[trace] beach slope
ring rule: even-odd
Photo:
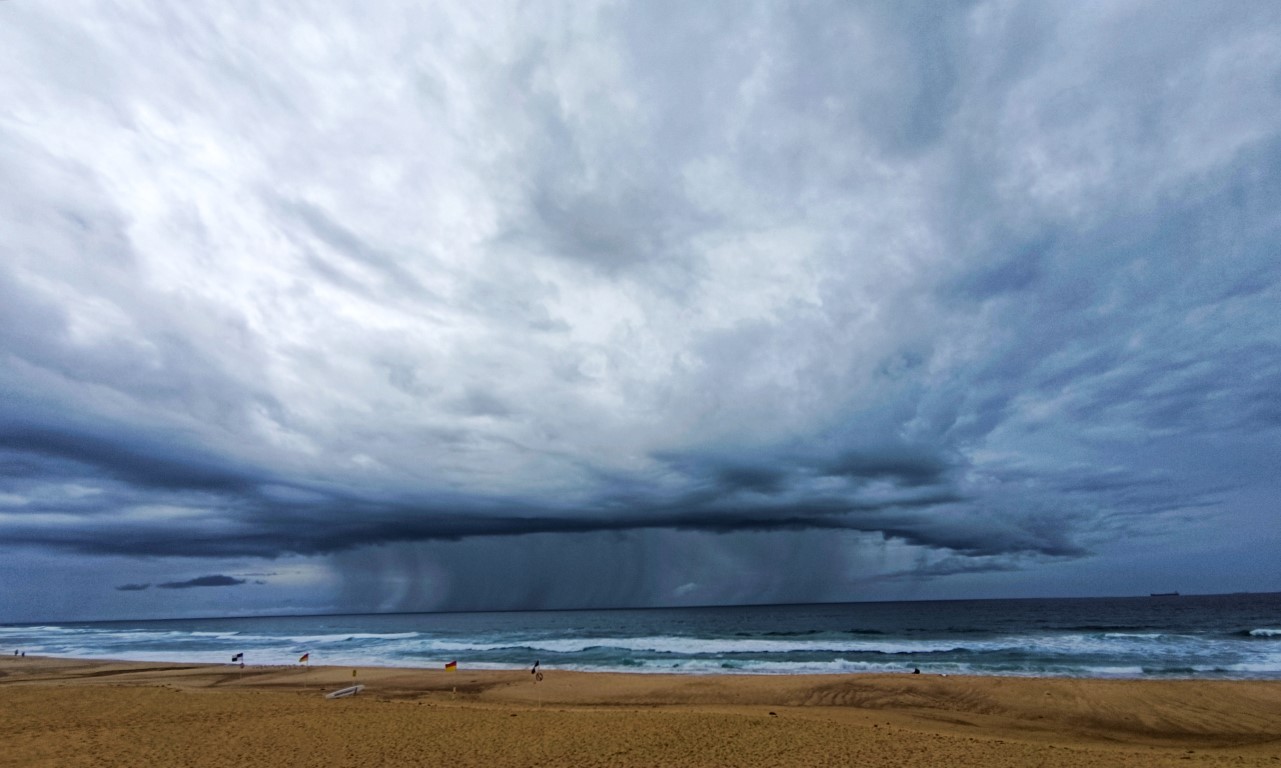
[[[0,662],[0,766],[289,766],[450,764],[460,766],[1025,766],[1281,766],[1281,681],[1100,680],[892,675],[816,676],[713,676],[620,675],[548,671],[541,683],[526,671],[496,672],[364,668],[240,667],[25,658]],[[359,695],[330,701],[322,695],[357,682],[367,686]]]

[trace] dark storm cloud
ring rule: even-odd
[[[1281,418],[1281,259],[1281,54],[1281,12],[1255,3],[1176,8],[1123,1],[1080,14],[1044,4],[606,5],[564,15],[537,6],[333,6],[324,20],[272,7],[213,19],[138,2],[101,17],[2,3],[0,46],[14,54],[0,89],[16,118],[1,123],[0,210],[0,543],[33,552],[203,560],[199,571],[250,572],[242,557],[363,563],[368,551],[398,553],[380,577],[431,572],[418,545],[492,555],[587,540],[605,553],[581,558],[603,573],[623,551],[656,573],[669,547],[702,564],[673,579],[639,573],[601,580],[622,595],[742,598],[729,582],[788,599],[841,594],[829,575],[856,571],[869,583],[945,582],[1094,558],[1119,542],[1138,551],[1154,539],[1200,547],[1208,529],[1238,544],[1259,513],[1230,499],[1276,486],[1258,457],[1275,455]],[[774,536],[806,548],[757,578],[746,572]],[[525,599],[579,603],[552,577],[532,581]],[[104,582],[166,578],[159,565]]]
[[[162,443],[164,435],[145,435],[122,433],[103,435],[65,425],[51,425],[36,427],[6,424],[0,434],[0,450],[10,455],[28,458],[29,466],[38,466],[41,474],[75,476],[87,470],[89,474],[114,478],[140,489],[149,488],[173,491],[247,493],[268,478],[232,466],[223,458],[202,454],[197,447],[175,446],[172,442]]]
[[[867,454],[852,453],[837,457],[834,461],[823,468],[825,473],[863,479],[889,479],[903,485],[915,486],[935,484],[943,481],[949,465],[938,456],[923,452],[916,454],[888,449],[881,453]]]
[[[207,575],[183,581],[159,583],[156,588],[165,589],[184,589],[206,587],[220,587],[235,586],[245,584],[246,580],[224,575]]]
[[[307,502],[289,503],[260,494],[230,496],[221,504],[201,498],[201,505],[219,510],[211,521],[186,523],[176,530],[172,520],[99,522],[88,514],[73,528],[12,526],[13,543],[70,549],[87,554],[216,557],[278,557],[287,553],[322,554],[369,546],[406,542],[547,534],[579,534],[640,530],[686,530],[726,534],[759,531],[843,530],[879,534],[911,544],[981,556],[1027,552],[1056,556],[1082,556],[1088,549],[1072,540],[1073,530],[1066,518],[1051,521],[1035,516],[977,514],[972,500],[951,486],[923,488],[914,482],[895,490],[861,497],[835,493],[820,495],[797,490],[783,473],[761,473],[737,468],[708,475],[709,487],[660,500],[651,493],[613,494],[592,507],[552,508],[511,499],[482,502],[474,497],[447,502],[381,501],[344,496],[323,499],[319,490]],[[869,476],[882,477],[885,466],[868,465]]]
[[[1011,560],[993,559],[978,559],[950,557],[938,562],[918,564],[914,568],[878,575],[876,579],[882,581],[911,580],[923,580],[941,578],[961,574],[1011,572],[1021,570],[1026,567],[1026,563]]]

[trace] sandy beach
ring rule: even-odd
[[[0,766],[269,766],[356,765],[557,766],[1100,766],[1241,765],[1281,766],[1281,681],[1156,681],[889,675],[817,676],[714,676],[619,675],[549,671],[539,683],[528,672],[330,667],[248,667],[26,658],[0,661]],[[367,687],[357,696],[329,701],[323,694],[357,682]]]

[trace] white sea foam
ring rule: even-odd
[[[50,634],[66,633],[71,634],[78,633],[93,632],[93,629],[68,628],[57,626],[9,626],[7,627],[0,627],[0,633],[9,634],[29,634],[33,633]]]
[[[1249,663],[1234,664],[1226,666],[1226,671],[1234,673],[1243,673],[1255,676],[1274,676],[1281,675],[1281,657],[1274,657],[1273,659]]]
[[[1015,641],[942,641],[912,640],[890,641],[830,640],[805,640],[797,641],[687,637],[677,636],[647,636],[643,637],[600,637],[557,639],[525,639],[499,643],[456,641],[428,641],[428,647],[445,651],[496,651],[520,648],[558,653],[579,653],[592,649],[610,649],[646,653],[664,653],[676,655],[772,654],[801,653],[836,653],[847,652],[893,654],[911,654],[974,650],[996,650],[1017,647]]]
[[[1143,633],[1109,632],[1102,635],[1105,638],[1109,639],[1132,640],[1141,640],[1145,641],[1162,639],[1171,636],[1165,633]]]
[[[300,644],[320,644],[367,640],[388,640],[407,639],[416,637],[420,634],[416,632],[406,632],[404,633],[342,633],[318,635],[277,637],[262,638],[277,642],[285,641]]]
[[[636,671],[652,673],[715,674],[753,674],[760,675],[783,674],[842,674],[865,673],[902,673],[911,671],[911,665],[852,661],[840,658],[827,661],[764,661],[732,663],[709,659],[668,662],[650,661],[638,666],[616,666],[609,671]],[[945,670],[956,675],[962,673],[963,665],[948,665]]]
[[[740,654],[847,653],[898,655],[968,653],[1034,652],[1068,655],[1117,652],[1118,648],[1136,639],[1152,640],[1164,639],[1170,647],[1191,642],[1192,638],[1176,635],[1125,635],[1114,637],[1094,633],[1038,637],[1016,636],[983,639],[927,640],[849,640],[839,639],[783,640],[684,637],[680,636],[598,637],[555,639],[525,639],[506,642],[428,641],[428,647],[444,651],[497,651],[518,648],[568,654],[585,652],[590,649],[612,649],[642,653],[659,653],[683,656]]]
[[[241,651],[250,665],[296,665],[300,654],[310,652],[312,665],[436,668],[456,658],[463,669],[522,669],[538,657],[546,668],[686,674],[851,674],[863,672],[903,673],[919,667],[923,673],[1092,677],[1281,677],[1281,628],[1242,629],[1264,623],[1257,618],[1233,619],[1215,615],[1188,622],[1100,620],[1090,616],[1071,620],[1071,630],[1042,629],[1039,620],[993,626],[991,632],[951,628],[878,629],[864,634],[846,628],[864,626],[858,620],[830,619],[843,609],[833,608],[825,620],[809,623],[808,612],[796,621],[782,621],[774,611],[753,617],[744,612],[684,613],[698,620],[672,622],[666,613],[574,614],[566,617],[501,615],[482,621],[447,617],[366,620],[361,617],[332,617],[194,622],[185,630],[181,622],[56,626],[0,627],[0,647],[20,647],[30,653],[74,657],[226,664]],[[1214,629],[1215,621],[1228,623],[1227,629]]]

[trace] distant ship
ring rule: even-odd
[[[1180,596],[1179,592],[1175,591],[1174,592],[1154,593],[1150,593],[1150,597],[1176,597]]]

